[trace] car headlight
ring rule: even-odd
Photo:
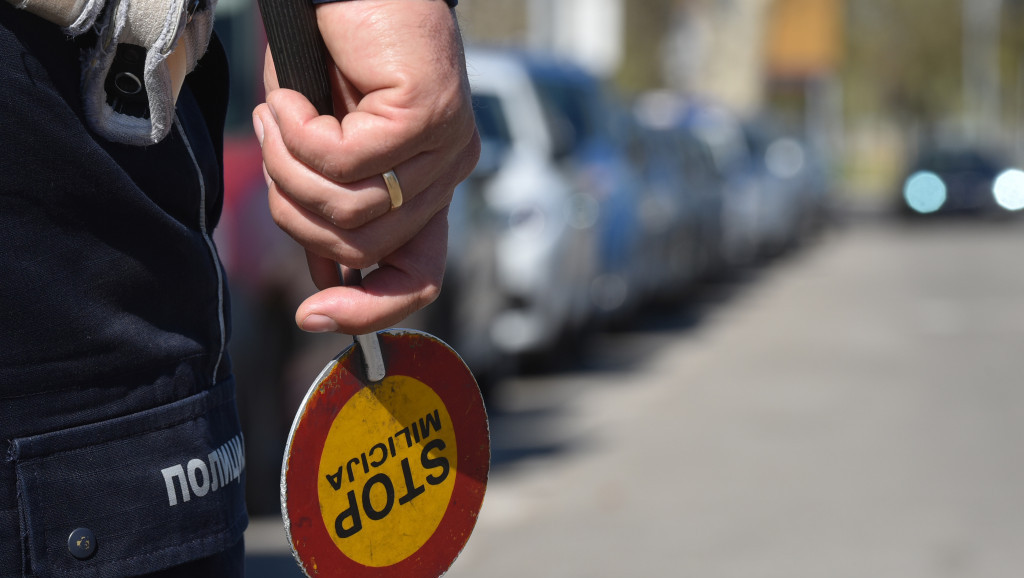
[[[947,199],[947,186],[938,175],[929,171],[920,171],[912,175],[906,180],[903,191],[904,199],[908,206],[915,211],[922,214],[933,213],[939,210],[945,203]]]
[[[1009,169],[1000,174],[993,183],[992,191],[997,204],[1008,211],[1018,211],[1024,208],[1024,171],[1017,169]]]

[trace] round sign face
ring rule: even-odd
[[[469,538],[482,502],[489,464],[489,440],[486,417],[478,386],[463,362],[446,344],[427,334],[405,330],[392,330],[378,334],[388,374],[382,381],[367,384],[358,347],[350,347],[325,369],[303,401],[289,437],[282,474],[282,504],[286,530],[296,557],[307,576],[441,576],[450,566]]]

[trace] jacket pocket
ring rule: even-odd
[[[234,383],[229,381],[199,394],[158,408],[94,424],[12,440],[10,459],[15,463],[22,534],[26,542],[25,575],[41,577],[118,577],[149,573],[215,554],[239,541],[247,523],[244,501],[244,450],[234,398]]]

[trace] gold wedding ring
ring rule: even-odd
[[[397,177],[393,169],[382,174],[390,197],[392,210],[396,209],[403,204],[403,194]]]

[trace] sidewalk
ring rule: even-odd
[[[1019,574],[1024,564],[1024,467],[1019,448],[1024,436],[1024,267],[1019,266],[1024,230],[1018,225],[910,227],[859,224],[716,295],[696,307],[646,321],[639,329],[600,337],[593,356],[581,367],[559,373],[519,378],[501,390],[491,419],[497,459],[475,534],[447,576],[455,578],[680,576],[706,578],[1003,578]],[[288,560],[277,520],[255,522],[248,535],[252,574],[270,564],[262,555],[271,553]]]

